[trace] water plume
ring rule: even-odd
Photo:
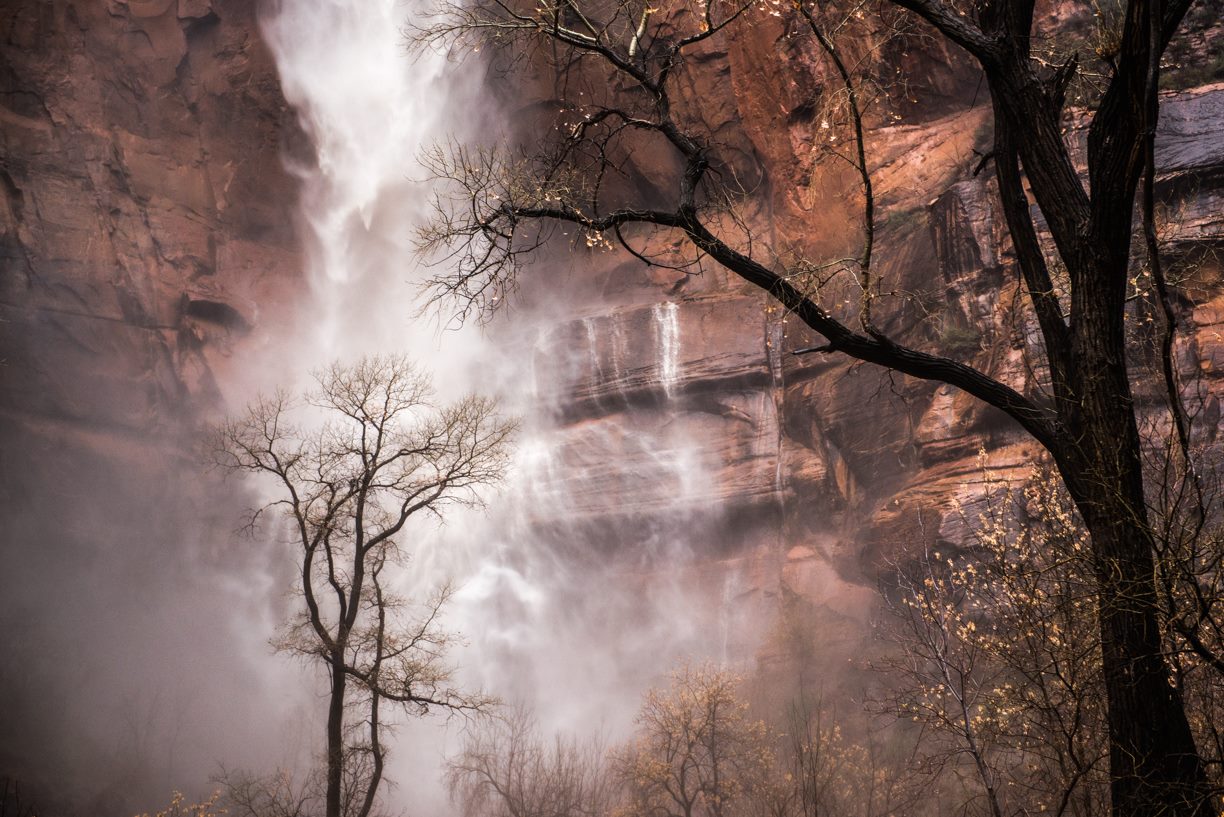
[[[717,612],[725,594],[706,589],[696,553],[720,537],[714,454],[701,448],[683,420],[683,333],[675,302],[649,305],[650,331],[626,333],[631,311],[582,317],[567,303],[532,300],[486,330],[439,331],[439,322],[419,316],[421,269],[411,246],[412,230],[426,219],[429,191],[416,156],[433,142],[489,131],[498,105],[483,96],[480,67],[470,63],[458,68],[429,51],[410,59],[401,33],[417,8],[394,0],[325,0],[315,3],[281,3],[264,22],[287,96],[316,148],[316,163],[293,168],[303,180],[302,220],[307,230],[314,307],[295,351],[276,371],[300,370],[320,356],[350,357],[374,351],[403,350],[434,371],[445,394],[494,390],[508,413],[521,415],[524,427],[514,473],[484,515],[451,516],[439,531],[416,531],[409,584],[420,589],[452,577],[462,585],[448,619],[470,642],[458,659],[470,683],[535,710],[543,729],[626,731],[641,692],[686,654],[728,657],[735,622]],[[438,770],[448,735],[427,725],[411,724],[402,734],[392,775],[404,785],[391,798],[418,813],[441,813],[446,807]],[[528,274],[542,276],[558,272],[543,265]]]

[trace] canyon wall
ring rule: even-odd
[[[52,421],[149,439],[217,395],[213,370],[296,285],[295,184],[283,168],[286,124],[294,121],[280,94],[271,60],[260,42],[253,5],[242,2],[136,0],[104,3],[6,3],[0,71],[0,111],[4,193],[0,232],[5,270],[2,299],[6,375],[0,390],[5,415],[35,425]]]
[[[243,0],[110,0],[106,3],[27,0],[6,6],[0,60],[0,418],[0,501],[6,509],[2,611],[6,626],[0,684],[16,703],[0,715],[0,773],[38,766],[78,772],[90,752],[107,751],[97,716],[78,690],[98,682],[98,694],[124,688],[133,667],[164,662],[165,645],[150,624],[186,597],[200,614],[173,637],[202,640],[219,661],[232,634],[208,632],[224,597],[205,603],[184,571],[187,550],[204,570],[261,569],[216,537],[181,542],[182,523],[221,503],[220,494],[178,484],[190,429],[218,405],[221,385],[304,304],[294,180],[285,163],[310,160],[259,34],[254,5]],[[796,605],[826,664],[862,659],[859,647],[875,608],[877,573],[904,550],[964,537],[958,505],[973,508],[995,480],[1024,476],[1038,449],[1004,417],[951,388],[894,377],[837,357],[791,353],[814,343],[760,293],[709,264],[700,276],[649,267],[615,252],[580,245],[535,273],[535,289],[556,289],[532,355],[559,454],[571,547],[626,549],[656,520],[705,508],[685,583],[716,588],[720,606],[744,612],[733,652],[776,658],[786,645],[760,646],[761,626]],[[1025,392],[1038,389],[1042,376],[1024,363],[1036,332],[1017,309],[1017,274],[988,173],[972,174],[989,141],[988,108],[964,59],[941,48],[918,45],[879,57],[902,65],[913,84],[867,137],[879,204],[879,273],[900,293],[877,315],[882,329],[917,345],[957,356]],[[855,179],[813,159],[823,134],[810,105],[827,79],[813,53],[792,44],[793,21],[782,15],[742,30],[704,58],[698,94],[713,131],[739,152],[757,190],[750,218],[778,246],[795,246],[819,259],[852,250],[859,238]],[[1215,440],[1224,385],[1224,288],[1213,252],[1224,242],[1224,85],[1209,67],[1219,62],[1218,1],[1186,41],[1184,83],[1166,95],[1158,149],[1164,204],[1163,239],[1181,262],[1179,363],[1195,385],[1199,435]],[[93,797],[118,796],[101,782],[83,781]],[[51,649],[66,658],[54,668],[34,656]],[[1143,385],[1137,398],[1157,407],[1159,391]],[[676,453],[696,480],[677,482]]]
[[[707,262],[699,272],[648,267],[624,253],[578,237],[569,260],[553,259],[533,274],[538,287],[578,316],[548,332],[536,350],[540,366],[559,366],[561,439],[591,488],[576,501],[605,531],[624,530],[623,518],[671,513],[686,503],[718,507],[719,521],[694,580],[724,585],[717,577],[735,576],[735,605],[747,612],[739,646],[770,662],[793,653],[793,645],[760,642],[782,611],[797,616],[820,645],[817,663],[823,668],[866,664],[862,641],[877,610],[878,577],[922,548],[961,544],[987,498],[1006,482],[1028,478],[1042,450],[1007,417],[953,388],[894,375],[838,355],[792,354],[821,343],[759,291]],[[875,273],[885,294],[874,306],[877,327],[908,345],[967,362],[1027,395],[1044,389],[1038,327],[1022,307],[1021,283],[986,155],[992,147],[989,95],[963,56],[914,31],[848,50],[885,88],[868,114],[867,157],[876,191]],[[848,133],[821,120],[819,102],[835,79],[795,12],[780,8],[732,31],[724,42],[696,48],[678,72],[681,117],[690,115],[751,194],[743,209],[745,221],[772,258],[803,256],[816,263],[858,254],[862,238],[861,192],[849,163],[821,149]],[[1224,145],[1215,129],[1224,113],[1221,4],[1196,5],[1169,56],[1157,149],[1160,236],[1175,285],[1180,334],[1176,354],[1199,443],[1216,442],[1224,384],[1218,361],[1224,269],[1217,254],[1224,240]],[[644,494],[634,475],[651,470],[656,445],[626,450],[614,429],[655,436],[662,425],[690,441],[708,481],[697,492]],[[1086,9],[1055,2],[1039,8],[1042,43],[1092,42],[1096,24]],[[1146,428],[1159,428],[1163,407],[1157,363],[1138,328],[1134,348],[1136,395]],[[629,178],[676,172],[665,161],[642,150],[625,161]],[[1130,321],[1135,328],[1160,320],[1148,294],[1136,294]],[[553,78],[541,67],[534,87],[544,109],[553,104]],[[601,74],[568,76],[564,82],[598,96]],[[1086,122],[1073,115],[1067,138],[1082,153]]]

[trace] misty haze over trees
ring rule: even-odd
[[[1219,399],[1224,153],[1210,138],[1224,115],[1224,9],[1219,0],[666,0],[439,0],[431,7],[359,0],[119,2],[103,8],[15,1],[0,61],[0,233],[6,337],[0,498],[13,519],[2,546],[0,693],[16,702],[0,718],[0,816],[281,817],[886,817],[1065,815],[1217,817],[1224,811],[1224,543]],[[822,415],[853,393],[859,436],[836,436]],[[257,126],[232,145],[220,125],[250,109]],[[808,441],[819,462],[784,447],[785,436]],[[92,67],[110,60],[117,73],[86,87]],[[285,166],[261,178],[261,150]],[[892,428],[872,427],[893,400]]]

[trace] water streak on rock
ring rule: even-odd
[[[654,305],[652,309],[657,329],[659,357],[658,365],[660,382],[667,397],[672,398],[679,374],[680,335],[677,304],[673,302],[665,302]]]

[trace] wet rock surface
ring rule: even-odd
[[[791,323],[763,296],[715,268],[689,278],[638,269],[609,253],[589,252],[571,264],[592,293],[615,292],[615,303],[600,310],[596,296],[574,306],[581,318],[557,323],[545,344],[544,360],[567,362],[555,399],[569,457],[590,457],[593,490],[574,507],[615,509],[618,514],[668,514],[680,507],[713,507],[737,541],[711,547],[710,557],[746,581],[743,597],[776,614],[791,591],[863,615],[882,572],[925,547],[964,543],[987,498],[1008,483],[1027,478],[1041,451],[1005,415],[950,387],[911,380],[834,356],[790,354],[820,342]],[[1036,324],[1022,307],[1024,297],[990,167],[974,174],[991,139],[987,100],[962,58],[923,46],[881,58],[896,60],[936,102],[915,107],[900,99],[866,136],[878,207],[876,272],[896,296],[877,301],[876,324],[910,345],[962,360],[1038,400],[1048,387]],[[703,59],[698,88],[708,129],[727,153],[750,158],[759,187],[746,221],[778,247],[797,247],[816,260],[856,253],[861,234],[856,180],[838,164],[813,161],[821,124],[804,106],[825,80],[815,56],[793,46],[782,21],[767,21]],[[1200,84],[1165,93],[1158,145],[1161,241],[1180,271],[1171,274],[1181,305],[1181,373],[1200,395],[1198,434],[1215,438],[1223,382],[1219,346],[1221,267],[1214,253],[1223,239],[1224,159],[1217,134],[1224,83]],[[660,446],[629,434],[612,444],[604,429],[654,429],[665,425],[672,452],[686,445],[703,479],[699,490],[640,496],[630,478]],[[1145,411],[1160,411],[1154,363],[1136,354],[1136,396]],[[1148,312],[1137,302],[1132,322],[1139,336]],[[1069,141],[1080,139],[1073,116]]]
[[[11,418],[50,418],[126,433],[155,434],[217,398],[215,370],[297,284],[297,250],[294,226],[295,184],[282,163],[293,120],[281,97],[273,65],[259,38],[253,4],[220,0],[114,0],[104,3],[8,2],[0,29],[0,180],[4,195],[0,200],[0,323],[6,366],[0,386],[0,411]]]
[[[266,603],[226,588],[233,576],[264,570],[257,554],[234,547],[232,519],[217,510],[248,502],[208,481],[190,444],[201,418],[218,409],[226,370],[238,368],[300,291],[298,238],[295,232],[296,183],[283,164],[297,137],[269,55],[260,41],[255,5],[244,0],[115,0],[67,2],[9,0],[0,14],[0,502],[6,514],[0,538],[0,618],[6,622],[0,671],[0,777],[16,779],[37,808],[53,813],[112,814],[141,812],[216,763],[224,744],[257,747],[259,681],[241,656],[246,635],[231,624],[259,619]],[[191,746],[159,740],[178,729],[192,734]],[[211,707],[220,695],[230,700],[221,711]]]
[[[300,149],[251,5],[243,0],[142,0],[53,3],[17,0],[0,21],[0,336],[5,364],[0,379],[0,414],[6,422],[3,487],[11,503],[30,501],[44,485],[54,498],[95,489],[94,481],[74,481],[64,447],[77,446],[113,463],[134,447],[159,444],[218,398],[217,374],[257,343],[263,327],[300,292],[295,185],[282,160]],[[709,264],[700,275],[650,268],[614,253],[579,249],[569,260],[578,297],[563,299],[532,351],[541,404],[554,408],[556,456],[534,478],[605,547],[630,548],[659,521],[704,514],[696,560],[683,580],[717,589],[719,604],[745,608],[745,629],[800,595],[830,640],[865,626],[880,570],[913,549],[966,537],[965,518],[999,483],[1025,475],[1038,450],[1007,419],[953,389],[891,375],[835,356],[793,353],[818,341],[793,325],[761,294]],[[867,145],[880,203],[877,271],[901,296],[880,301],[879,326],[913,345],[962,359],[1026,393],[1040,394],[1044,373],[1024,363],[1038,336],[1017,307],[1017,274],[989,173],[972,173],[989,139],[986,103],[964,58],[937,45],[882,54],[914,78],[917,104],[898,99],[893,120],[872,122]],[[860,229],[852,174],[812,158],[823,135],[809,102],[828,76],[817,55],[794,44],[783,21],[770,19],[703,57],[703,114],[755,195],[748,218],[760,231],[817,259],[855,253]],[[1215,439],[1224,389],[1224,275],[1211,251],[1224,241],[1224,143],[1219,138],[1224,86],[1217,82],[1166,94],[1158,144],[1164,241],[1179,257],[1183,366],[1201,387],[1199,435]],[[141,500],[134,489],[99,519],[116,530]],[[1154,406],[1159,394],[1141,387],[1137,395]]]

